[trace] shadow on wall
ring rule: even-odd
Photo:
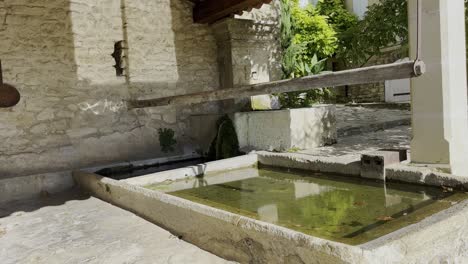
[[[183,0],[147,1],[124,1],[127,21],[122,18],[121,1],[52,0],[40,2],[28,0],[21,3],[0,2],[0,57],[4,62],[4,80],[18,87],[22,95],[21,103],[12,109],[0,110],[0,134],[3,139],[0,144],[0,179],[32,174],[66,170],[117,162],[157,157],[163,155],[160,151],[157,129],[163,126],[174,129],[179,142],[186,143],[189,134],[188,115],[194,113],[218,112],[217,103],[174,109],[169,107],[127,111],[121,99],[159,97],[205,90],[218,86],[218,73],[216,61],[216,44],[209,26],[192,24],[191,3]],[[124,26],[127,27],[128,48],[125,55],[129,67],[127,84],[124,77],[118,77],[113,66],[115,62],[111,55],[114,50],[114,42],[125,39]],[[171,156],[192,150],[188,148],[179,147]]]

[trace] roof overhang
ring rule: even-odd
[[[254,8],[260,8],[264,4],[268,4],[273,0],[188,0],[195,3],[193,14],[193,18],[195,23],[213,23],[223,18],[242,13],[244,11],[249,11]]]

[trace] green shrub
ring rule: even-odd
[[[158,129],[159,139],[161,150],[165,153],[171,152],[175,151],[174,146],[177,142],[175,138],[174,137],[175,135],[174,130],[165,128],[163,129],[159,128],[161,129]]]
[[[313,104],[318,103],[327,102],[332,100],[334,96],[330,89],[323,88],[321,89],[314,89],[306,91],[283,93],[279,95],[280,102],[283,108],[294,108],[311,107]],[[318,61],[317,56],[313,56],[313,57],[309,63],[302,61],[297,63],[295,72],[299,73],[299,76],[307,76],[317,74],[323,71],[325,66],[324,64],[326,59]]]
[[[353,26],[357,25],[358,21],[357,16],[347,10],[345,5],[344,0],[320,0],[317,4],[317,10],[321,15],[326,16],[328,22],[338,34],[346,31]]]
[[[212,142],[209,149],[208,158],[211,160],[217,160],[229,158],[234,157],[240,155],[239,144],[236,131],[233,123],[231,119],[226,115],[217,120],[217,134],[215,138]]]
[[[313,6],[309,5],[305,8],[300,8],[297,0],[281,0],[281,7],[282,12],[281,21],[281,42],[283,50],[283,58],[282,62],[283,78],[297,78],[317,74],[321,72],[325,69],[325,60],[335,54],[338,45],[338,40],[336,36],[336,32],[331,24],[328,23],[327,16],[323,15]],[[333,95],[329,89],[324,88],[301,92],[292,92],[279,94],[280,101],[283,108],[290,108],[309,107],[315,103],[325,101]]]

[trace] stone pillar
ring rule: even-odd
[[[426,63],[427,72],[423,77],[411,79],[412,109],[412,122],[413,136],[411,144],[411,158],[413,163],[419,163],[441,165],[449,165],[454,175],[468,176],[468,123],[465,37],[464,0],[423,0],[422,29],[422,50],[421,59]],[[409,0],[410,56],[415,59],[417,47],[417,9],[416,0]]]
[[[226,18],[216,23],[212,26],[218,45],[218,61],[220,76],[220,85],[221,89],[238,87],[244,85],[262,83],[280,79],[279,43],[275,30],[275,24],[264,23],[250,19]],[[234,105],[234,109],[241,107],[240,104],[249,104],[249,99],[236,99]]]

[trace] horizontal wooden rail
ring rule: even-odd
[[[309,90],[325,87],[330,87],[374,83],[389,80],[413,78],[422,75],[425,71],[425,67],[422,61],[411,61],[361,68],[321,74],[300,78],[276,81],[272,82],[243,86],[237,88],[221,89],[217,90],[152,99],[140,100],[131,100],[127,101],[128,109],[154,107],[172,105],[184,105],[215,101],[238,98],[248,97],[257,95]]]

